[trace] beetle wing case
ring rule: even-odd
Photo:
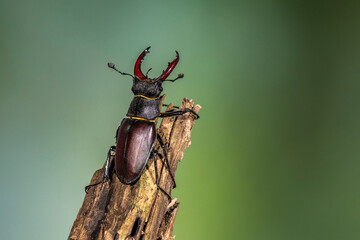
[[[140,177],[146,165],[155,144],[157,135],[155,125],[153,122],[124,118],[117,132],[117,146],[115,156],[115,171],[120,181],[125,184],[134,184]]]

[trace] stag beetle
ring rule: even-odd
[[[178,77],[172,80],[167,79],[179,61],[179,55],[176,50],[176,59],[169,63],[167,68],[159,77],[152,79],[147,76],[151,68],[144,75],[141,70],[141,64],[145,56],[149,52],[150,46],[140,54],[135,64],[134,71],[134,76],[130,74],[119,71],[113,63],[108,63],[108,67],[113,69],[123,75],[127,75],[133,77],[133,84],[131,90],[135,94],[126,115],[129,118],[124,118],[121,123],[116,132],[116,146],[111,146],[107,154],[104,175],[102,181],[85,187],[86,193],[93,186],[103,183],[110,180],[110,159],[115,151],[115,172],[121,183],[131,185],[137,182],[145,168],[150,157],[154,156],[154,162],[156,181],[157,186],[171,201],[171,197],[159,184],[159,179],[157,171],[157,152],[153,150],[157,139],[162,149],[169,174],[172,178],[174,189],[176,185],[173,175],[171,172],[166,147],[162,139],[156,132],[155,120],[160,117],[162,118],[180,115],[190,112],[198,119],[199,115],[190,109],[160,113],[160,95],[163,90],[162,83],[166,81],[174,82],[178,79],[183,78],[185,74],[179,74]]]

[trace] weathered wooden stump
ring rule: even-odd
[[[141,240],[160,239],[173,239],[172,235],[175,218],[179,207],[179,203],[175,197],[170,203],[166,195],[156,187],[155,172],[152,157],[148,162],[147,166],[141,177],[137,183],[131,186],[120,183],[115,174],[112,174],[111,181],[92,187],[85,196],[82,206],[72,227],[68,240],[86,240],[91,239],[102,240],[143,239]],[[175,178],[178,161],[182,160],[185,149],[191,144],[190,137],[192,128],[194,124],[194,115],[189,112],[181,116],[164,118],[160,126],[157,130],[164,141],[168,149],[168,155],[171,170]],[[159,153],[158,164],[158,168],[160,180],[160,186],[167,192],[171,194],[173,184],[163,158],[161,148],[157,142],[155,148]],[[180,109],[189,108],[193,109],[197,114],[201,108],[199,105],[193,106],[193,101],[184,98]],[[101,181],[104,173],[104,167],[95,172],[91,180],[91,184]],[[172,104],[167,109],[168,112],[173,109]]]

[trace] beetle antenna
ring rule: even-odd
[[[118,70],[115,66],[115,64],[109,62],[107,65],[108,67],[113,69],[119,73],[123,75],[128,75],[134,78],[134,76],[128,73],[124,73]]]
[[[149,68],[146,73],[146,78],[148,78],[148,74],[152,69],[153,68]]]
[[[167,79],[163,81],[169,81],[174,82],[179,79],[184,77],[184,73],[183,75],[182,73],[177,76],[179,77],[174,78],[176,79],[171,80]]]

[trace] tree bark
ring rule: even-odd
[[[68,240],[86,240],[90,239],[99,240],[131,240],[140,239],[144,240],[161,239],[173,239],[172,235],[175,218],[179,208],[179,203],[175,197],[170,203],[166,195],[157,188],[155,178],[154,161],[151,157],[148,162],[147,166],[138,182],[132,186],[123,184],[117,179],[116,174],[111,175],[111,181],[92,187],[85,196],[82,206],[72,227]],[[191,144],[190,137],[195,118],[192,113],[187,113],[177,117],[168,117],[163,119],[160,126],[157,131],[162,138],[168,150],[168,155],[171,171],[175,177],[178,162],[182,160],[185,149]],[[173,188],[173,183],[170,177],[161,148],[157,142],[155,149],[158,153],[158,167],[160,186],[170,195]],[[188,99],[184,98],[180,110],[186,108],[192,109],[197,113],[202,108],[199,105],[193,106],[193,101]],[[102,180],[104,171],[104,167],[95,172],[93,176],[90,185]],[[173,108],[171,103],[166,110],[170,112]],[[111,159],[113,162],[114,155]]]

